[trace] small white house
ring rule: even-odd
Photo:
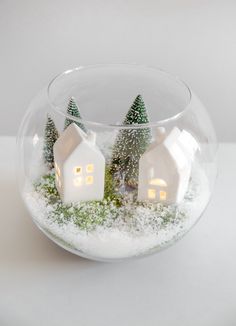
[[[54,157],[56,180],[56,186],[61,198],[64,203],[68,203],[80,201],[102,200],[104,195],[105,162],[104,156],[96,145],[96,137],[95,133],[89,133],[88,135],[74,123],[71,123],[54,144]]]
[[[182,202],[188,187],[191,172],[192,162],[195,152],[199,148],[198,144],[192,135],[187,131],[174,127],[167,136],[164,128],[158,128],[156,134],[154,141],[140,158],[139,165],[139,175],[138,196],[138,200],[146,200],[154,202],[162,202],[168,204]]]

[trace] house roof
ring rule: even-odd
[[[74,123],[71,123],[60,136],[54,145],[54,152],[58,152],[57,153],[60,158],[60,160],[65,161],[74,151],[78,146],[79,145],[83,143],[85,145],[92,150],[101,154],[95,143],[95,133],[89,132],[91,133],[87,134],[78,126]]]
[[[163,142],[163,145],[168,148],[169,148],[175,143],[176,143],[181,134],[181,132],[179,128],[178,127],[174,127],[166,137]]]
[[[192,135],[188,132],[184,130],[181,131],[178,127],[174,127],[167,135],[161,143],[158,138],[151,144],[146,152],[147,155],[151,154],[151,153],[156,151],[161,152],[167,151],[175,161],[177,165],[182,166],[188,161],[192,159],[194,154],[199,147],[198,143],[196,141]]]

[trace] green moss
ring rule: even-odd
[[[35,189],[39,192],[45,197],[47,198],[48,203],[52,204],[56,202],[60,199],[60,197],[55,185],[55,175],[54,171],[52,171],[47,174],[41,177],[35,184]]]
[[[55,175],[54,170],[45,175],[40,178],[35,184],[35,190],[43,196],[46,201],[48,205],[52,205],[52,209],[49,214],[51,219],[55,221],[60,224],[72,222],[82,229],[85,230],[90,230],[98,225],[102,225],[110,214],[116,215],[116,208],[121,206],[121,198],[115,191],[115,187],[109,169],[106,169],[105,178],[105,193],[103,201],[95,201],[81,202],[68,204],[64,204],[61,200],[55,184]]]
[[[115,206],[120,207],[122,204],[122,198],[120,194],[118,192],[118,185],[117,181],[113,178],[110,167],[106,167],[105,174],[105,181],[104,198],[108,201],[112,201]]]

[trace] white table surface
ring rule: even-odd
[[[201,220],[192,231],[174,246],[158,254],[142,259],[113,264],[92,262],[78,257],[59,248],[42,234],[33,223],[23,204],[17,188],[14,169],[15,161],[15,138],[0,137],[1,154],[0,167],[0,205],[1,209],[0,220],[0,326],[64,325],[97,326],[147,326],[151,325],[170,326],[236,326],[236,144],[221,144],[219,154],[220,163],[219,176],[213,198]]]

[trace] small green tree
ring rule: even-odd
[[[57,130],[54,122],[50,116],[48,114],[47,116],[47,120],[44,133],[44,140],[43,155],[45,164],[50,168],[52,168],[54,167],[54,163],[53,146],[59,136],[59,134]]]
[[[150,128],[139,128],[135,129],[122,129],[119,133],[116,140],[113,150],[111,162],[111,172],[124,180],[125,184],[132,187],[136,187],[138,183],[138,178],[139,160],[141,156],[145,151],[150,142],[151,137],[151,133]],[[147,113],[144,102],[141,95],[138,95],[135,99],[132,105],[127,114],[123,123],[125,125],[144,124],[149,122]]]
[[[67,108],[67,114],[68,114],[77,118],[81,118],[81,116],[77,105],[75,101],[74,97],[71,97]],[[66,118],[65,123],[64,129],[66,129],[70,124],[74,122],[75,123],[85,132],[87,132],[86,128],[85,127],[82,123],[71,120],[73,119]]]

